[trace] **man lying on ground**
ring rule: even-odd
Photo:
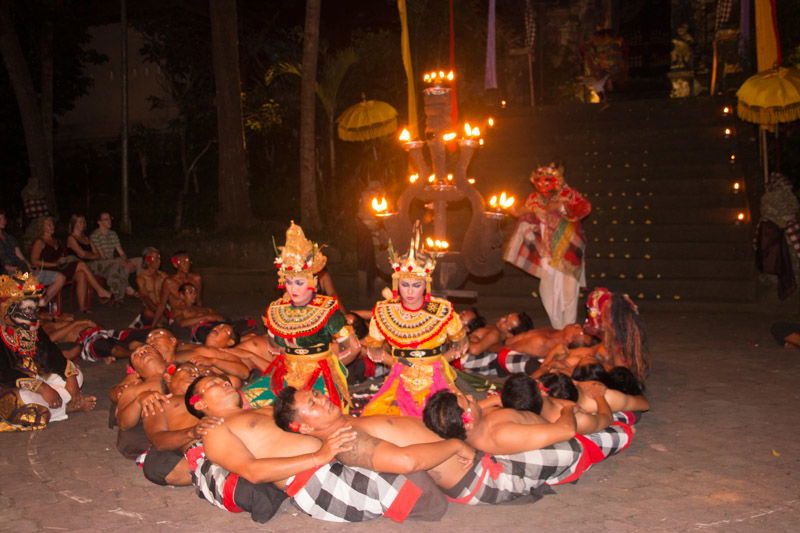
[[[241,396],[227,381],[214,377],[197,379],[187,390],[187,409],[198,417],[215,416],[225,421],[208,433],[200,446],[188,450],[187,455],[194,470],[195,484],[206,499],[223,508],[232,509],[216,501],[221,491],[207,488],[227,486],[229,493],[237,494],[239,480],[244,479],[260,487],[275,485],[286,492],[300,509],[313,517],[329,521],[346,522],[366,521],[383,515],[399,522],[409,518],[436,520],[442,516],[446,508],[446,501],[427,475],[418,473],[409,476],[379,473],[367,469],[347,467],[338,462],[330,463],[337,454],[350,451],[355,435],[347,425],[328,436],[325,442],[303,434],[284,432],[274,424],[272,406],[255,409],[243,409]],[[202,461],[195,461],[198,447],[203,453]]]

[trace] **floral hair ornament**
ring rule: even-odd
[[[200,398],[199,394],[194,394],[193,396],[189,398],[189,405],[194,406],[200,399]]]
[[[175,364],[171,364],[167,367],[166,371],[168,375],[174,375],[177,369],[176,365]]]
[[[300,423],[293,421],[288,424],[289,429],[293,432],[299,432],[300,428]]]
[[[550,390],[550,388],[546,387],[540,383],[538,381],[537,383],[537,387],[539,391],[544,392],[549,392]]]
[[[128,365],[126,369],[126,374],[135,374],[136,372],[136,371],[132,366]]]
[[[180,261],[179,260],[177,257],[172,257],[171,260],[173,267],[177,267]]]
[[[462,422],[465,426],[468,424],[472,423],[474,420],[474,415],[471,409],[472,408],[467,408],[466,411],[462,412],[461,417]]]
[[[152,255],[149,255],[145,256],[145,262],[148,263],[152,263],[155,259],[156,258]]]

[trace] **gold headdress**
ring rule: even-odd
[[[43,293],[44,286],[39,283],[35,276],[29,273],[25,273],[14,277],[7,275],[0,275],[0,309],[3,317],[10,303],[18,302],[27,298],[34,298],[38,300]]]
[[[431,283],[432,279],[431,275],[436,265],[436,254],[430,253],[424,249],[422,245],[421,226],[418,219],[414,226],[414,233],[411,239],[408,252],[400,257],[396,256],[391,240],[388,247],[389,261],[392,267],[392,288],[395,293],[398,289],[398,280],[402,277],[411,277],[425,279],[427,294],[431,294]]]
[[[560,185],[564,185],[564,170],[563,166],[559,166],[554,162],[549,163],[551,164],[539,167],[534,171],[531,174],[530,178],[532,181],[540,177],[553,177]]]
[[[319,246],[306,238],[302,229],[292,221],[286,232],[286,241],[284,246],[275,247],[275,258],[274,263],[278,271],[278,284],[281,288],[285,283],[286,276],[293,275],[302,275],[313,277],[324,268],[327,260],[326,256],[321,253]]]

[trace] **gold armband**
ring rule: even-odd
[[[65,370],[65,377],[69,377],[74,376],[79,374],[79,370],[77,365],[70,360],[67,360],[67,362]]]

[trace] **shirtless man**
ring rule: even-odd
[[[415,475],[414,480],[401,476],[351,468],[330,461],[338,454],[350,451],[355,434],[347,424],[329,435],[324,444],[312,437],[282,430],[275,425],[272,407],[243,410],[241,396],[227,381],[214,377],[197,379],[187,390],[187,409],[197,416],[215,416],[224,420],[222,424],[208,433],[202,441],[205,456],[216,468],[209,468],[202,464],[195,465],[195,483],[217,486],[229,483],[231,474],[255,484],[273,483],[292,497],[299,508],[314,517],[332,521],[361,521],[384,516],[400,521],[408,517],[425,518],[420,512],[420,504],[427,504],[438,497],[433,491],[424,498],[420,492],[425,478]],[[445,510],[441,508],[427,518],[438,518]],[[201,489],[208,499],[213,500],[215,495]],[[191,448],[187,453],[191,463],[195,453]],[[446,503],[439,493],[438,501]],[[406,511],[399,511],[404,504]]]
[[[188,462],[183,454],[189,446],[204,436],[209,431],[221,423],[221,419],[211,416],[199,420],[186,410],[184,396],[187,388],[193,381],[202,375],[207,375],[207,370],[202,370],[193,363],[182,363],[178,365],[169,365],[162,377],[170,393],[164,396],[159,408],[143,413],[142,420],[145,433],[152,446],[145,459],[143,466],[143,473],[148,480],[159,485],[186,486],[193,484]]]
[[[217,374],[225,374],[232,379],[234,385],[238,387],[246,380],[250,372],[249,368],[237,357],[212,347],[188,343],[179,343],[172,332],[162,327],[151,331],[148,337],[148,342],[157,348],[167,362],[191,362],[197,365],[215,368]]]
[[[144,323],[152,323],[158,310],[161,299],[161,293],[163,284],[167,277],[166,273],[160,270],[161,258],[159,250],[153,247],[147,247],[142,251],[143,265],[143,270],[137,275],[136,280],[139,296],[144,307],[140,314],[139,319]]]
[[[164,386],[163,378],[167,365],[163,357],[155,347],[149,344],[142,344],[131,353],[130,362],[132,368],[140,379],[138,381],[127,377],[123,380],[125,384],[119,394],[116,412],[116,420],[121,432],[131,430],[138,424],[144,412],[153,412],[159,408],[158,403],[165,399],[167,392]]]
[[[494,455],[478,452],[466,466],[456,454],[427,470],[438,486],[455,502],[467,504],[502,503],[524,496],[545,483],[555,484],[578,477],[574,473],[579,470],[583,449],[581,443],[573,439],[538,449],[529,449],[512,455]],[[276,424],[287,429],[320,436],[346,423],[356,428],[358,435],[351,452],[340,454],[339,458],[357,461],[373,461],[391,442],[395,447],[448,442],[431,431],[418,418],[380,415],[350,419],[333,406],[328,398],[312,391],[283,390],[275,404]]]
[[[186,251],[179,251],[170,259],[176,271],[176,273],[166,278],[162,285],[158,309],[156,310],[152,325],[154,326],[160,321],[169,305],[173,313],[183,304],[183,302],[178,291],[181,286],[185,283],[191,283],[196,289],[196,304],[202,307],[202,277],[198,273],[190,272],[191,266],[191,261]]]
[[[204,339],[199,330],[197,335],[203,342],[203,346],[213,350],[217,357],[228,358],[228,356],[237,358],[251,370],[263,371],[268,367],[275,355],[279,353],[279,348],[272,342],[267,334],[262,335],[248,334],[240,339],[233,326],[227,322],[217,322],[209,324],[211,326]],[[199,350],[196,345],[182,345],[179,350]]]
[[[523,313],[510,313],[502,317],[493,325],[484,325],[476,329],[469,334],[469,343],[466,354],[453,364],[458,368],[482,375],[503,376],[513,372],[532,372],[538,365],[538,361],[534,358],[513,346],[514,339],[531,331],[533,327],[533,322],[527,314]],[[467,310],[460,313],[462,321],[473,322],[480,316],[475,310]]]
[[[601,364],[609,370],[612,368],[611,362],[603,345],[599,344],[589,347],[579,347],[570,349],[565,344],[556,344],[542,361],[540,365],[531,375],[535,380],[547,373],[556,372],[565,374],[569,376],[577,366],[597,363]]]
[[[548,422],[555,422],[560,416],[562,408],[573,403],[547,394],[550,388],[539,384],[526,374],[512,374],[505,382],[500,396],[503,407],[523,411],[528,411],[540,416]],[[579,406],[575,413],[577,433],[583,434],[594,433],[606,427],[612,423],[612,411],[605,399],[606,386],[598,382],[585,382],[583,386],[584,394],[591,403],[592,409],[588,411]]]
[[[198,289],[190,282],[185,282],[179,286],[178,291],[180,303],[173,306],[173,320],[183,327],[191,327],[209,321],[223,321],[224,317],[212,309],[207,307],[203,307],[198,304]]]

